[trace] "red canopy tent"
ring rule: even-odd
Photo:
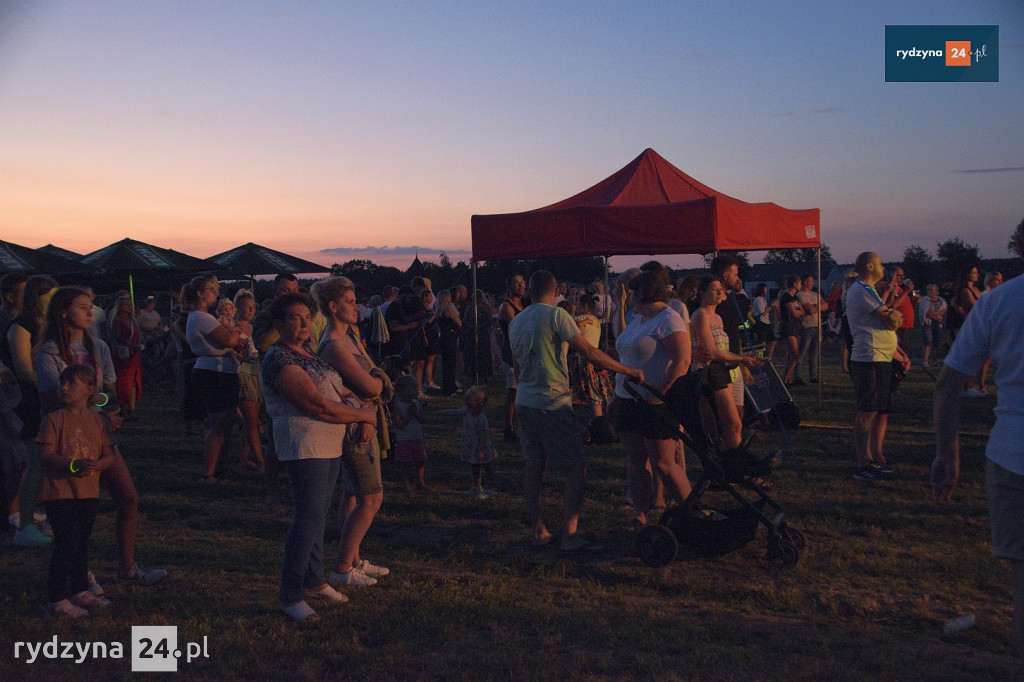
[[[473,260],[494,260],[649,254],[709,253],[717,251],[820,247],[820,213],[818,209],[790,210],[771,203],[746,203],[703,185],[672,165],[651,149],[647,150],[618,172],[581,193],[546,207],[518,213],[471,216]]]

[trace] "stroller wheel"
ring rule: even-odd
[[[770,564],[781,564],[782,566],[789,567],[795,566],[799,559],[799,551],[795,545],[787,538],[777,533],[772,533],[769,538],[767,553],[767,559]]]
[[[681,506],[672,506],[665,510],[660,516],[657,522],[660,525],[669,528],[674,534],[678,534],[682,526],[683,519],[685,515]]]
[[[637,534],[636,548],[638,556],[645,565],[652,567],[660,567],[666,565],[675,559],[678,549],[678,542],[673,532],[667,527],[660,525],[648,525],[640,530]]]
[[[803,535],[800,531],[789,526],[783,522],[779,526],[778,530],[779,534],[791,544],[799,551],[803,550],[805,547],[805,539]]]

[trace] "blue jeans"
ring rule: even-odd
[[[282,462],[288,474],[293,502],[293,519],[285,541],[279,599],[282,604],[289,604],[305,600],[305,589],[318,587],[326,583],[323,556],[323,541],[327,515],[330,509],[332,495],[341,465],[341,456],[329,459],[307,459]]]
[[[805,356],[808,356],[809,374],[809,378],[815,381],[819,377],[818,354],[818,329],[816,325],[813,327],[804,327],[801,329],[800,344],[798,354],[798,363],[794,373],[794,379],[799,378],[800,366]]]

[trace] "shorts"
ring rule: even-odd
[[[743,372],[742,368],[738,368],[733,372],[734,376],[732,383],[733,401],[740,409],[740,413],[741,415],[745,400],[745,386]]]
[[[259,403],[261,398],[258,375],[254,374],[240,372],[238,375],[240,387],[240,393],[239,397],[240,401]]]
[[[790,320],[780,323],[779,334],[779,339],[791,336],[800,337],[802,333],[802,325],[800,319],[790,319]]]
[[[857,408],[858,412],[877,412],[881,414],[888,414],[891,410],[892,376],[892,362],[866,362],[850,361],[850,372],[854,387]]]
[[[923,326],[924,345],[933,347],[941,345],[944,341],[945,337],[943,325],[934,321],[930,324]]]
[[[518,385],[513,366],[502,360],[501,367],[505,375],[505,381],[506,389],[511,390],[517,390]]]
[[[516,404],[516,418],[518,423],[520,444],[524,458],[529,462],[546,462],[553,466],[563,467],[586,463],[581,433],[572,407],[568,406],[552,410],[543,410]]]
[[[730,372],[722,361],[713,361],[706,366],[704,370],[706,379],[709,387],[712,391],[717,391],[729,387],[731,380]]]
[[[663,440],[672,439],[679,431],[678,420],[665,403],[642,403],[634,399],[618,396],[610,411],[609,416],[617,432],[638,432],[645,438],[652,440]]]
[[[341,465],[342,472],[341,477],[342,489],[356,496],[372,495],[383,491],[380,463],[380,454],[376,437],[370,441],[363,443],[346,436],[343,445]],[[358,440],[358,430],[357,425],[349,425],[353,434]],[[424,450],[420,440],[420,451]],[[424,451],[422,461],[426,459]]]
[[[394,453],[396,462],[422,464],[426,462],[426,455],[424,445],[422,440],[410,440],[406,441],[396,441]]]
[[[234,411],[238,406],[240,390],[238,374],[193,368],[193,385],[202,403],[208,414],[213,414]]]
[[[995,557],[1024,562],[1024,476],[1010,471],[987,458],[985,462],[986,476],[985,488],[989,506],[993,547]]]

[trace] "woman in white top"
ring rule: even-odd
[[[645,525],[650,508],[652,471],[662,479],[666,492],[682,503],[689,495],[692,489],[685,470],[676,460],[675,419],[667,406],[639,387],[634,388],[646,404],[640,405],[624,387],[624,375],[616,376],[616,401],[611,411],[611,416],[629,457],[632,474],[632,490],[636,525]],[[664,281],[654,272],[644,272],[633,278],[628,285],[634,314],[615,342],[622,364],[642,371],[647,382],[664,394],[689,369],[691,356],[688,327],[681,317],[667,305],[668,291]]]
[[[220,453],[227,447],[231,427],[239,402],[238,362],[233,352],[242,355],[247,351],[247,344],[241,340],[241,332],[237,327],[225,328],[208,310],[218,301],[219,287],[213,277],[196,277],[182,288],[182,298],[191,308],[186,324],[186,338],[197,359],[193,371],[193,384],[205,407],[210,423],[204,446],[204,464],[200,482],[218,482],[216,471]]]

